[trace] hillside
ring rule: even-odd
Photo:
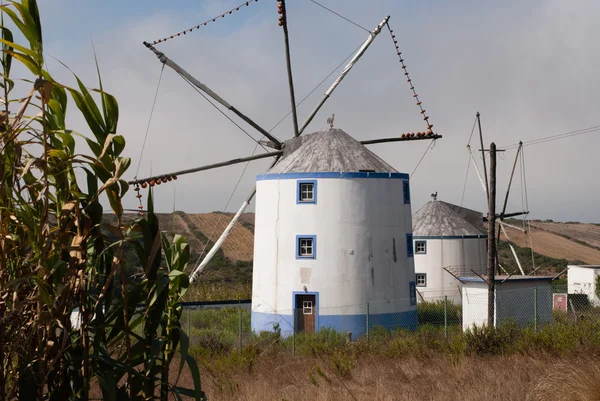
[[[245,213],[220,250],[202,274],[198,283],[188,294],[188,299],[222,299],[249,298],[251,290],[253,250],[254,213]],[[567,223],[560,223],[549,221],[531,221],[531,242],[533,246],[536,267],[541,267],[540,272],[550,273],[562,271],[568,263],[600,264],[600,226],[595,224]],[[202,214],[189,214],[179,211],[172,214],[157,214],[163,230],[183,235],[189,244],[192,256],[190,264],[195,265],[202,255],[209,251],[214,243],[233,218],[233,214],[217,212]],[[530,271],[533,265],[532,261],[529,235],[512,228],[507,228],[509,238],[514,242],[516,251],[525,271]],[[502,240],[499,248],[500,262],[507,271],[512,272],[517,270],[517,265],[507,244]],[[523,222],[510,219],[509,224],[521,227]],[[136,214],[130,214],[125,217],[126,222],[137,218]]]

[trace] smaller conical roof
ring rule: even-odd
[[[290,140],[285,142],[284,155],[283,159],[270,170],[267,174],[322,172],[356,172],[397,173],[395,169],[341,129],[330,128],[322,131]]]
[[[412,216],[413,228],[413,236],[418,237],[429,236],[444,237],[467,236],[478,236],[485,235],[483,224],[483,214],[475,211],[441,201],[434,200],[429,202],[425,205]]]

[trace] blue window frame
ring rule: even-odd
[[[427,252],[427,241],[423,240],[416,240],[415,243],[415,249],[414,247],[415,254],[426,254]]]
[[[409,282],[409,291],[410,301],[410,305],[413,306],[417,304],[416,290],[416,286],[415,282]]]
[[[406,242],[407,252],[407,256],[410,257],[414,256],[413,247],[413,234],[411,233],[407,233],[406,236]]]
[[[296,259],[316,259],[317,245],[316,235],[296,235]]]
[[[409,181],[403,181],[403,194],[404,204],[410,204],[410,190]]]
[[[317,180],[297,180],[297,189],[296,204],[317,204]]]

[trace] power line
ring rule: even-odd
[[[555,135],[536,139],[528,141],[523,142],[523,146],[535,145],[552,141],[585,134],[593,132],[600,131],[600,124],[599,126],[595,126],[577,130]],[[519,144],[514,144],[506,146],[500,148],[506,150],[515,148],[519,146]]]
[[[367,32],[371,33],[372,32],[368,29],[349,19],[338,13],[327,7],[322,4],[321,4],[314,0],[309,0],[313,3],[321,7],[335,15],[344,20],[350,23]]]

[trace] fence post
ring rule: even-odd
[[[538,319],[537,304],[537,285],[534,289],[534,329],[537,333],[537,323]]]
[[[444,302],[444,329],[445,339],[449,338],[448,337],[447,326],[447,310],[448,298],[446,294]]]
[[[191,342],[192,337],[191,334],[191,307],[186,308],[188,309],[188,336],[190,340],[190,344]]]
[[[239,351],[241,354],[242,350],[242,335],[243,327],[242,320],[243,320],[241,304],[239,295],[238,297],[238,301],[239,321]]]
[[[366,308],[366,333],[367,341],[369,341],[369,322],[370,306],[368,302],[367,301]]]
[[[293,355],[295,358],[296,352],[296,314],[297,316],[296,309],[295,309],[292,310],[293,320],[293,335],[292,333],[293,339]]]

